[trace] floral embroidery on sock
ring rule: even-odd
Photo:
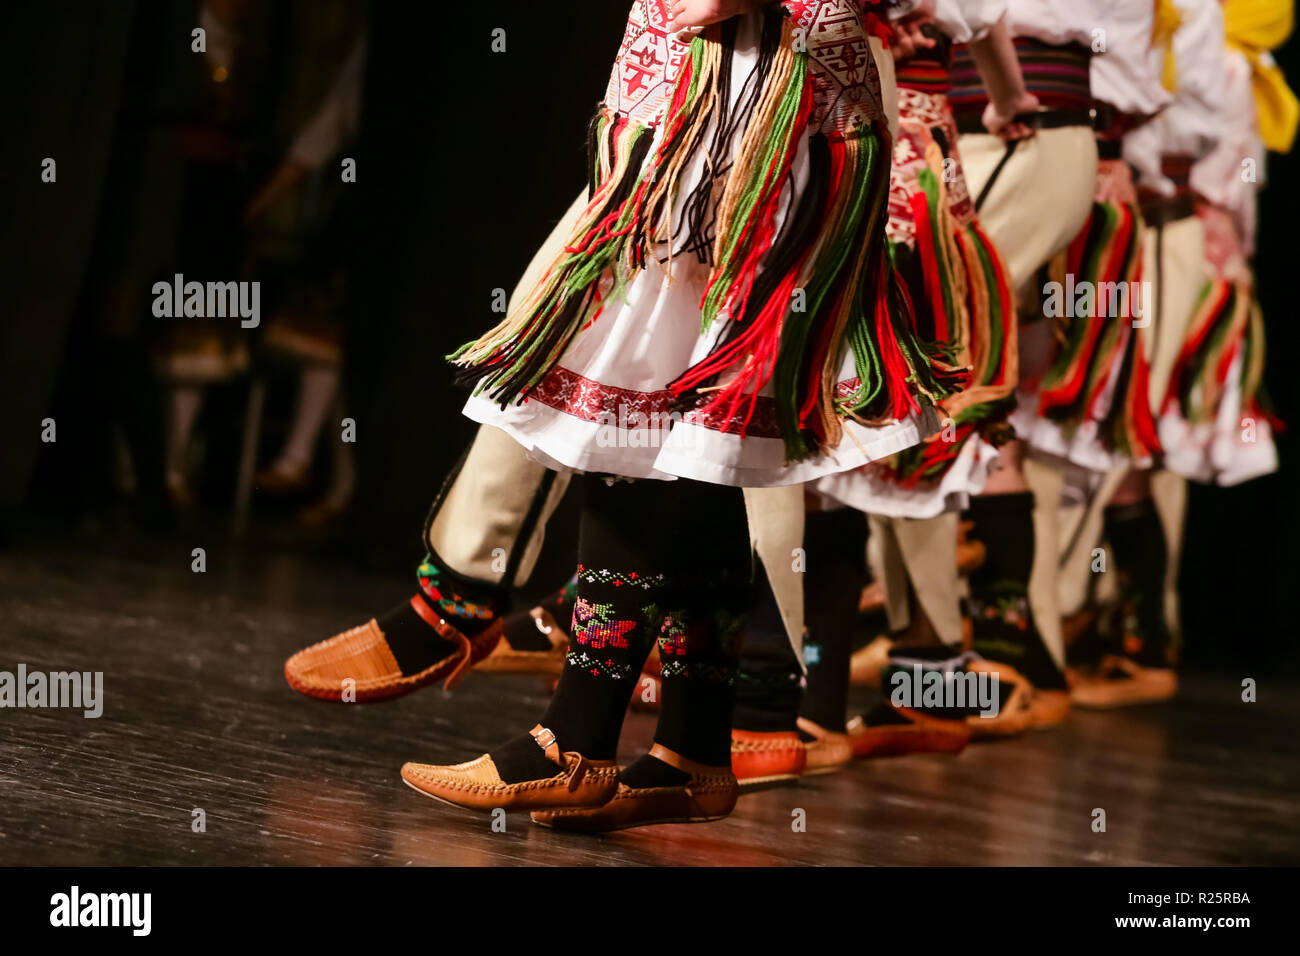
[[[736,674],[736,660],[729,652],[733,632],[717,614],[714,621],[692,621],[681,611],[664,614],[659,637],[662,678],[691,678],[729,684],[734,683]],[[702,647],[711,649],[706,655],[701,655],[699,651]]]
[[[1028,630],[1031,624],[1030,604],[1026,596],[1000,596],[989,600],[972,597],[968,599],[969,614],[973,621],[997,621],[1022,631]]]
[[[643,574],[636,572],[624,572],[607,569],[588,568],[580,564],[577,571],[577,581],[581,583],[610,585],[614,587],[630,586],[639,587],[647,590],[664,586],[666,577],[662,574]]]
[[[609,647],[624,649],[630,645],[626,636],[638,626],[635,620],[613,620],[614,608],[612,604],[592,602],[580,597],[575,602],[572,628],[575,641],[594,649]]]
[[[496,616],[492,608],[469,601],[444,586],[440,581],[441,570],[430,561],[430,556],[426,556],[425,560],[417,567],[417,580],[421,591],[431,599],[448,617],[471,618],[489,620]]]
[[[619,680],[629,680],[635,675],[636,669],[630,664],[620,663],[607,658],[602,659],[579,650],[570,650],[566,656],[566,664],[588,671],[594,676],[606,676]]]

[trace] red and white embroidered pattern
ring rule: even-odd
[[[671,409],[672,394],[669,390],[641,391],[606,385],[563,367],[555,366],[528,395],[529,399],[590,422],[633,428],[666,427]]]
[[[728,417],[717,411],[706,413],[701,408],[676,415],[672,407],[673,396],[669,390],[641,391],[604,384],[561,366],[555,366],[529,394],[528,399],[589,422],[624,429],[669,429],[674,419],[726,434],[740,434],[744,420],[743,415]],[[745,436],[778,439],[781,435],[774,400],[765,396],[759,398],[754,412],[745,431]],[[838,382],[835,395],[841,399],[854,393],[861,384],[856,377]]]
[[[607,87],[605,106],[645,126],[655,126],[662,117],[670,100],[673,86],[689,53],[689,43],[674,40],[666,30],[670,17],[667,0],[637,0],[632,9],[622,43]]]
[[[880,79],[865,27],[862,11],[854,0],[784,0],[783,5],[806,44],[809,57],[809,73],[814,93],[814,112],[809,124],[813,130],[825,133],[837,132],[846,135],[875,123],[883,117]]]
[[[886,229],[890,241],[911,245],[915,244],[915,225],[909,197],[919,190],[918,175],[926,167],[925,150],[934,139],[933,130],[941,130],[948,146],[948,158],[953,162],[946,171],[951,180],[945,183],[949,210],[960,225],[966,225],[976,217],[957,150],[957,132],[955,123],[944,96],[899,88],[899,135],[893,150],[888,208],[889,217]]]

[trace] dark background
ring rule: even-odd
[[[370,42],[360,137],[343,152],[358,159],[358,180],[339,202],[336,221],[310,252],[346,266],[351,284],[339,311],[344,329],[346,406],[357,423],[358,491],[347,521],[324,541],[299,536],[285,514],[259,502],[244,548],[302,548],[320,560],[359,563],[390,573],[402,588],[420,554],[419,523],[442,478],[473,434],[442,356],[492,322],[492,291],[511,288],[534,250],[585,180],[585,126],[604,87],[626,14],[626,2],[364,3],[327,5],[339,16],[369,22]],[[147,324],[125,340],[105,335],[91,295],[102,265],[134,227],[115,213],[132,178],[135,134],[142,110],[185,109],[163,103],[176,50],[188,54],[195,2],[21,2],[8,12],[5,76],[9,107],[0,198],[0,303],[0,538],[15,548],[57,544],[94,554],[123,550],[192,522],[223,523],[228,515],[246,383],[215,389],[199,424],[209,442],[199,506],[194,515],[177,516],[158,506],[147,476],[135,501],[120,501],[106,476],[105,431],[111,420],[134,421],[141,432],[137,465],[153,463],[152,430],[160,404],[143,351]],[[1281,473],[1234,489],[1192,487],[1182,579],[1187,666],[1207,669],[1228,661],[1268,670],[1297,666],[1293,606],[1297,583],[1294,438],[1280,436]],[[1298,345],[1292,315],[1297,201],[1294,158],[1270,157],[1261,210],[1256,273],[1271,340],[1267,382],[1282,418],[1299,422],[1290,358]],[[254,185],[272,169],[290,140],[279,102],[289,78],[280,65],[297,41],[296,25],[326,4],[269,1],[250,4],[266,57],[241,128],[250,146],[241,167],[242,182]],[[215,248],[240,233],[226,202],[198,212]],[[562,563],[573,532],[561,513],[547,547]],[[269,405],[270,437],[289,409],[283,387]],[[45,155],[59,158],[58,185],[40,183],[40,162]],[[39,422],[48,415],[59,421],[59,443],[41,445]],[[1299,76],[1293,43],[1278,54],[1284,69]],[[506,30],[507,52],[491,52],[493,29]]]

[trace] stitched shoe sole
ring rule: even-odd
[[[684,786],[636,791],[620,785],[615,795],[604,805],[588,810],[564,810],[531,814],[532,821],[537,825],[564,832],[602,833],[653,825],[713,822],[727,817],[733,811],[739,792],[733,777],[726,786],[691,783]],[[695,790],[696,785],[704,786],[703,790]]]
[[[679,817],[650,819],[642,821],[631,821],[608,826],[600,829],[583,830],[579,828],[567,826],[555,826],[553,821],[533,819],[535,825],[560,832],[569,832],[578,833],[585,832],[594,834],[621,831],[646,826],[669,824],[688,824],[714,822],[728,818],[729,814],[711,816]]]
[[[899,756],[914,753],[959,753],[964,750],[972,737],[966,727],[948,732],[932,728],[903,725],[891,725],[851,736],[854,755],[861,758]]]
[[[1070,696],[1071,702],[1078,706],[1091,709],[1107,709],[1163,702],[1175,697],[1178,687],[1177,675],[1172,671],[1151,670],[1146,671],[1139,680],[1108,680],[1096,678],[1083,678],[1071,689]]]
[[[481,812],[491,812],[497,809],[518,810],[594,809],[608,802],[617,789],[617,766],[610,762],[584,772],[579,783],[573,785],[566,774],[508,785],[497,777],[495,782],[469,779],[457,773],[486,761],[491,768],[490,756],[485,755],[470,763],[448,767],[406,763],[400,773],[403,782],[421,794],[451,806]],[[490,773],[496,777],[494,766]]]
[[[738,778],[738,784],[741,791],[767,785],[797,780],[803,774],[797,773],[779,773],[762,776],[743,778]]]
[[[354,691],[355,699],[345,703],[372,703],[395,699],[442,680],[455,669],[461,658],[460,654],[454,653],[416,674],[374,682],[359,681]],[[336,686],[300,680],[293,671],[294,660],[313,649],[308,648],[289,658],[284,665],[284,677],[292,689],[306,696],[321,700],[344,703],[342,682]],[[471,664],[487,656],[496,645],[501,633],[500,624],[495,624],[470,641]]]
[[[411,781],[403,777],[403,782],[414,791],[443,805],[473,812],[491,812],[492,808],[480,808],[457,803],[421,788]],[[512,807],[504,804],[500,809],[513,810],[530,810],[534,807]],[[558,806],[552,809],[573,809],[571,805]]]

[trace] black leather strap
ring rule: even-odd
[[[1079,109],[1050,109],[1016,115],[1012,122],[1024,125],[1035,130],[1044,130],[1080,126],[1093,128],[1093,116],[1090,111]],[[955,118],[960,135],[987,134],[981,118],[976,115],[965,115]]]
[[[977,214],[980,211],[988,195],[1013,154],[1018,146],[1019,140],[1010,140],[1007,144],[1003,155],[997,163],[975,201],[974,208]]]

